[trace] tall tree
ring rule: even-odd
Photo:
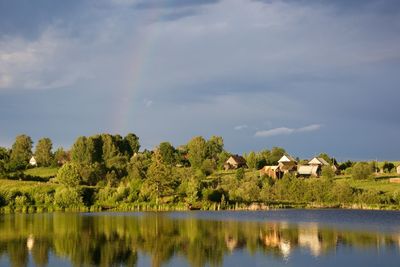
[[[285,149],[278,147],[273,147],[270,153],[270,155],[268,159],[267,160],[267,164],[274,165],[276,165],[281,157],[286,153]]]
[[[161,142],[158,148],[161,158],[162,161],[166,164],[170,165],[174,165],[176,161],[176,151],[174,147],[168,142]]]
[[[10,157],[10,161],[13,169],[22,169],[26,167],[32,155],[32,144],[33,144],[32,140],[29,136],[22,134],[24,135],[18,135],[13,145],[12,144],[12,149]]]
[[[87,137],[83,136],[79,136],[76,140],[71,149],[71,157],[72,161],[81,164],[89,164],[93,162],[93,155],[90,151],[94,151],[94,147],[89,147],[91,146],[89,142],[88,141]]]
[[[142,187],[144,194],[149,195],[156,200],[156,204],[160,203],[159,202],[160,198],[173,194],[177,186],[177,182],[173,175],[171,166],[167,165],[162,161],[160,153],[156,151],[153,156],[152,163],[149,168],[147,172],[147,178],[144,183]]]
[[[207,158],[218,160],[218,155],[222,152],[224,148],[224,144],[223,139],[221,136],[212,136],[207,142]]]
[[[246,162],[247,166],[251,169],[256,169],[257,167],[257,162],[258,162],[257,158],[258,158],[255,152],[253,151],[252,150],[249,154],[245,155]]]
[[[51,165],[53,160],[52,147],[52,141],[48,138],[43,138],[38,141],[38,142],[36,146],[35,153],[35,157],[38,165],[40,166],[44,166],[46,167]]]
[[[188,158],[190,163],[192,167],[193,168],[197,169],[201,167],[203,162],[206,158],[207,154],[207,144],[204,138],[200,136],[196,136],[198,137],[194,137],[192,140],[191,139],[187,145],[188,149]]]
[[[137,136],[133,133],[128,133],[124,138],[125,148],[125,152],[129,155],[127,156],[131,157],[136,153],[138,152],[140,148],[139,137]]]
[[[67,161],[68,159],[68,155],[66,151],[61,147],[60,147],[55,151],[54,156],[54,165],[58,165],[57,164],[61,165]]]

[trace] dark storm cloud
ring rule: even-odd
[[[0,144],[9,145],[16,134],[25,132],[35,137],[50,136],[56,144],[70,145],[76,136],[101,132],[136,132],[141,138],[143,147],[152,148],[159,142],[168,140],[177,145],[187,142],[193,135],[223,135],[227,149],[238,153],[280,145],[296,156],[306,157],[325,151],[339,158],[396,158],[400,145],[393,141],[400,132],[398,121],[400,92],[397,87],[400,82],[400,25],[398,1],[258,1],[236,0],[214,1],[170,1],[104,0],[99,1],[38,1],[19,1],[1,2],[0,32],[0,122],[6,126],[0,133]]]

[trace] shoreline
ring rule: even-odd
[[[183,212],[198,211],[258,211],[281,210],[287,210],[291,209],[300,210],[335,209],[342,210],[371,210],[394,211],[400,211],[400,207],[396,205],[383,205],[375,204],[377,205],[357,204],[336,204],[326,205],[313,203],[301,204],[283,204],[285,203],[269,205],[262,203],[253,203],[249,205],[231,205],[222,209],[219,205],[213,205],[207,208],[201,208],[191,209],[186,206],[157,205],[136,205],[121,207],[101,207],[97,206],[65,208],[49,207],[37,207],[33,206],[12,208],[13,207],[4,207],[0,208],[0,215],[9,214],[25,214],[44,213],[67,212],[77,212],[81,213],[88,212],[134,212],[172,212],[179,211]]]

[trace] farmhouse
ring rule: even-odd
[[[29,161],[29,164],[32,166],[37,166],[37,162],[34,156],[33,155]]]
[[[400,174],[400,164],[397,168],[397,174]]]
[[[237,169],[243,167],[247,167],[246,162],[246,161],[242,156],[236,155],[231,155],[233,156],[229,157],[227,161],[225,162],[224,167],[225,170]]]
[[[264,166],[260,171],[260,176],[266,175],[274,179],[278,179],[283,177],[283,173],[280,169],[279,166]]]
[[[297,175],[300,177],[318,177],[320,174],[320,166],[318,165],[299,165],[297,169]]]
[[[297,168],[297,164],[296,160],[292,157],[288,155],[283,155],[279,161],[278,162],[279,169],[284,173],[286,173],[295,172]]]
[[[324,159],[320,157],[315,157],[307,163],[309,164],[307,165],[316,166],[330,166],[330,164]]]

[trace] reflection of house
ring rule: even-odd
[[[34,156],[33,155],[29,161],[29,164],[32,166],[37,166],[37,162]]]
[[[230,236],[226,236],[225,238],[225,242],[227,247],[230,251],[232,251],[236,248],[238,244],[238,240],[237,239]]]
[[[246,161],[242,156],[236,155],[231,155],[233,156],[229,157],[227,161],[225,162],[224,167],[225,170],[236,169],[243,167],[246,167]]]
[[[299,231],[298,242],[301,247],[305,247],[309,249],[312,255],[317,257],[321,254],[322,246],[322,241],[318,234],[318,229],[317,225],[306,225],[306,227],[299,227]]]
[[[295,159],[292,157],[288,155],[283,155],[279,161],[278,160],[278,165],[281,171],[286,174],[287,173],[296,171],[296,167],[297,163]]]
[[[268,232],[264,234],[260,233],[260,238],[263,244],[267,247],[278,248],[279,250],[282,254],[284,258],[288,258],[291,252],[291,245],[290,241],[283,238],[280,233],[278,229],[279,225],[274,225]]]

